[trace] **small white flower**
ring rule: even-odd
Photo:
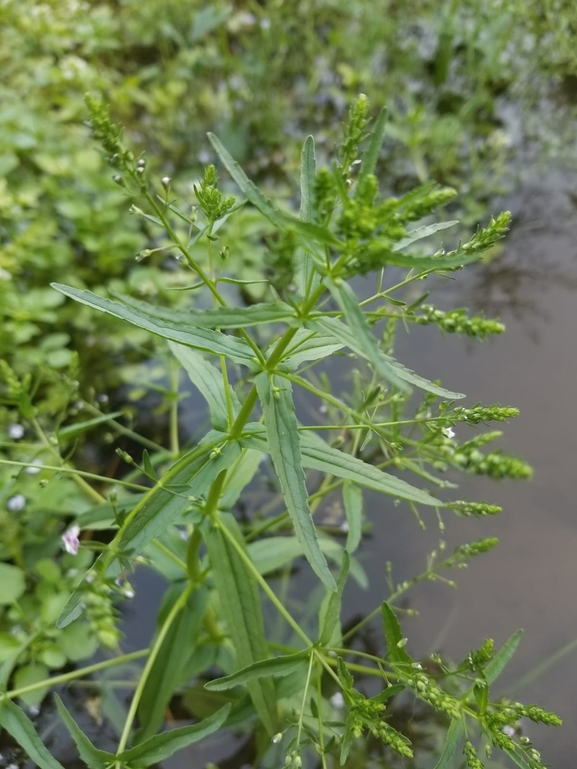
[[[43,463],[41,459],[37,458],[32,461],[31,466],[27,467],[25,473],[32,475],[38,474]]]
[[[260,21],[260,25],[261,29],[266,30],[270,29],[271,23],[270,19],[266,17],[263,17]]]
[[[72,555],[77,555],[80,543],[79,537],[80,527],[75,524],[68,529],[61,537],[65,551]]]
[[[282,739],[282,733],[276,733],[272,739],[273,744],[278,744]]]
[[[334,708],[340,709],[344,707],[345,703],[344,697],[341,692],[337,692],[331,696],[329,701]]]
[[[446,438],[451,439],[455,437],[455,433],[453,429],[451,427],[445,428],[441,431]]]
[[[26,499],[23,494],[20,493],[15,495],[7,500],[6,505],[7,510],[11,512],[15,512],[19,511],[23,509],[26,503]]]
[[[503,725],[502,731],[505,735],[511,738],[515,736],[516,732],[513,726],[509,725],[505,725],[504,727]]]
[[[20,424],[16,423],[11,425],[8,429],[8,435],[11,439],[15,440],[19,440],[23,437],[25,432],[24,427]]]

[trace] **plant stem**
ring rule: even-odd
[[[188,599],[193,589],[193,585],[189,585],[183,592],[174,605],[165,620],[152,646],[147,660],[134,693],[119,742],[117,754],[122,753],[126,747],[130,733],[143,692],[152,668],[167,634],[174,621]],[[117,767],[120,768],[121,764],[117,761]]]
[[[145,486],[138,484],[104,476],[97,475],[89,472],[81,471],[74,468],[65,466],[35,465],[30,462],[22,462],[10,460],[0,459],[0,465],[4,465],[18,467],[33,467],[38,470],[50,470],[79,476],[101,482],[109,483],[114,485],[118,485],[138,491],[150,491],[150,487]],[[106,501],[99,495],[98,503]]]
[[[21,696],[27,693],[51,686],[68,682],[95,672],[129,662],[146,656],[151,651],[147,648],[97,663],[63,674],[58,675],[23,687],[6,692],[3,696],[6,698],[11,699]]]

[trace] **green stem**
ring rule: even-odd
[[[193,585],[189,585],[183,592],[172,608],[164,622],[152,646],[147,660],[134,693],[119,742],[117,754],[122,753],[126,747],[130,733],[145,686],[161,647],[167,634],[176,618],[188,599],[193,589]],[[117,762],[117,767],[121,766],[120,762]]]
[[[22,687],[7,692],[3,695],[5,698],[12,699],[37,690],[69,682],[81,677],[112,667],[127,663],[145,656],[151,651],[147,648],[105,661],[97,663],[63,674],[59,675]]]
[[[21,462],[17,461],[0,459],[0,465],[4,465],[18,467],[33,467],[38,470],[48,470],[65,473],[73,475],[77,475],[97,481],[109,483],[114,485],[118,485],[138,491],[150,491],[150,487],[105,476],[102,476],[87,472],[81,471],[71,467],[63,466],[39,465],[35,465],[29,462]],[[104,500],[99,497],[99,503]]]

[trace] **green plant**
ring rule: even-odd
[[[251,182],[215,135],[209,140],[238,188],[268,222],[263,230],[277,270],[261,302],[245,306],[234,303],[233,240],[220,247],[229,223],[244,204],[221,192],[214,167],[208,167],[195,190],[199,211],[192,217],[173,199],[169,177],[156,183],[143,156],[135,157],[101,101],[90,95],[91,126],[123,186],[147,205],[130,209],[177,247],[209,309],[174,310],[115,294],[112,300],[82,289],[54,284],[60,294],[163,338],[207,403],[212,428],[184,452],[179,445],[177,389],[171,403],[171,452],[144,450],[140,461],[124,450],[118,452],[134,470],[125,482],[93,476],[92,481],[118,484],[122,489],[77,518],[82,527],[111,526],[117,530],[110,544],[93,543],[101,552],[72,594],[57,623],[64,632],[108,606],[113,593],[131,594],[125,577],[137,563],[150,562],[171,578],[151,647],[136,654],[145,657],[115,754],[93,747],[58,699],[58,710],[90,769],[147,766],[229,724],[251,723],[260,735],[257,755],[284,753],[286,767],[352,760],[359,746],[377,740],[392,767],[416,753],[409,735],[391,724],[394,703],[407,696],[438,713],[449,726],[437,768],[447,767],[463,738],[465,762],[473,769],[483,766],[475,743],[498,748],[521,769],[545,766],[527,738],[516,738],[515,724],[522,718],[558,726],[558,717],[535,706],[490,699],[490,686],[513,655],[521,634],[515,634],[497,653],[489,640],[455,666],[434,655],[427,668],[409,654],[393,605],[419,580],[447,580],[442,574],[495,547],[495,538],[462,545],[445,558],[432,554],[424,574],[395,586],[390,568],[389,595],[357,627],[342,632],[341,601],[349,577],[364,578],[354,554],[361,541],[364,521],[363,488],[374,490],[421,516],[433,511],[443,529],[442,511],[478,516],[495,515],[500,509],[486,503],[438,499],[456,485],[438,474],[452,470],[523,479],[532,471],[521,459],[480,448],[500,435],[493,430],[462,441],[453,428],[507,420],[518,413],[513,407],[455,405],[462,396],[407,369],[392,356],[398,324],[436,323],[442,331],[481,337],[504,330],[498,322],[422,306],[426,295],[409,305],[401,298],[405,287],[434,274],[447,275],[478,259],[506,234],[510,216],[505,212],[452,249],[429,248],[423,243],[456,223],[432,221],[434,211],[453,197],[453,191],[427,184],[398,197],[380,197],[374,170],[387,124],[383,111],[369,131],[368,100],[362,96],[353,103],[336,163],[317,171],[313,137],[302,148],[300,216],[276,206]],[[42,768],[59,766],[40,741],[25,714],[12,700],[134,658],[134,653],[5,691],[0,702],[0,723]],[[303,556],[324,588],[317,618],[298,621],[265,578]],[[233,513],[265,456],[270,456],[286,510],[239,520]],[[205,709],[201,723],[157,734],[172,695],[193,679],[215,697],[199,706],[192,686],[187,694],[194,712]],[[341,395],[314,367],[333,354],[353,357],[359,366],[351,392]],[[345,548],[320,519],[317,508],[334,490],[341,493],[347,523]],[[381,655],[360,652],[353,643],[359,627],[380,614],[385,642]],[[29,382],[20,382],[10,371],[13,401],[26,425],[36,422]],[[310,393],[325,407],[327,418],[303,425],[295,406],[296,391]],[[287,626],[280,645],[265,629],[263,596]],[[356,275],[374,272],[377,286],[375,294],[361,299],[353,290]],[[372,697],[354,681],[360,673],[380,684]],[[2,668],[6,684],[21,652],[16,648]],[[310,493],[305,469],[318,473],[318,488]],[[53,447],[60,473],[68,470],[56,440]],[[65,541],[73,553],[80,546],[74,529]],[[91,476],[69,471],[85,491]],[[117,637],[99,638],[114,646]],[[19,588],[10,603],[18,607]]]

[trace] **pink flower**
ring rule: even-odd
[[[72,555],[77,555],[80,543],[79,537],[80,527],[75,524],[68,529],[61,537],[66,552]]]

